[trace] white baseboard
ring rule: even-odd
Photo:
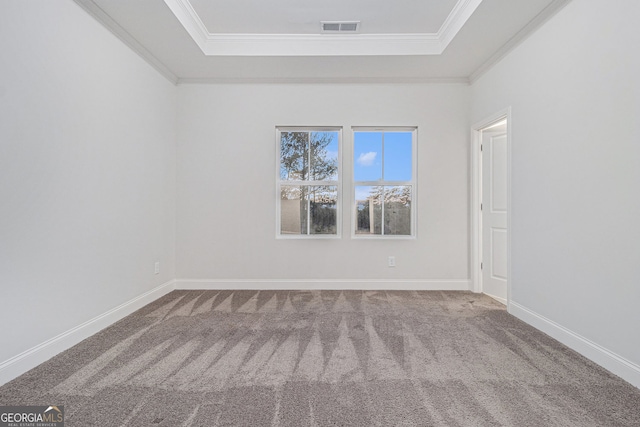
[[[11,358],[0,363],[0,385],[4,384],[26,372],[54,356],[87,338],[173,290],[176,282],[171,280],[100,315]]]
[[[228,289],[233,290],[259,290],[263,289],[274,290],[459,290],[466,291],[470,290],[470,280],[385,280],[375,279],[319,280],[301,279],[297,280],[291,279],[249,279],[245,280],[231,279],[177,279],[175,289],[212,290]]]
[[[509,312],[516,317],[540,330],[599,365],[638,388],[640,388],[640,366],[591,341],[568,329],[554,322],[515,302],[511,301],[509,305]]]

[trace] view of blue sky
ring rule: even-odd
[[[410,181],[412,176],[412,132],[407,132],[354,132],[354,178],[355,182],[383,180],[387,181]],[[356,200],[366,200],[373,187],[365,186],[356,186],[355,192]]]
[[[360,131],[354,133],[354,152],[353,173],[355,182],[388,181],[410,181],[412,177],[412,132],[370,132]],[[328,132],[311,132],[311,139],[318,139],[326,138],[330,140],[329,144],[325,146],[324,160],[337,160],[339,152],[339,137],[338,132],[330,131]],[[372,186],[356,186],[356,200],[363,200],[367,198]],[[337,179],[337,174],[329,179]]]
[[[412,176],[412,132],[404,132],[381,132],[354,132],[354,181],[376,181],[380,180],[391,181],[410,181]]]

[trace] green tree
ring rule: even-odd
[[[337,153],[330,152],[330,145],[336,141],[337,132],[282,132],[280,143],[280,176],[283,181],[337,181],[338,165]],[[282,185],[281,190],[281,199],[300,200],[300,231],[306,234],[307,226],[307,210],[310,209],[312,222],[309,227],[313,233],[331,233],[335,232],[337,221],[335,209],[337,201],[337,190],[336,186],[317,185],[313,186],[303,185]]]
[[[282,132],[280,144],[280,174],[282,180],[320,181],[325,180],[336,180],[338,168],[337,157],[333,155],[327,149],[337,136],[335,132]]]

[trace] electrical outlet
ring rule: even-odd
[[[395,256],[389,256],[388,259],[388,267],[396,267],[396,263]]]
[[[160,272],[160,262],[158,261],[156,261],[154,265],[154,274],[159,274]]]

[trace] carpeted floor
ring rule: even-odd
[[[640,426],[640,391],[508,314],[500,304],[485,296],[467,292],[256,291],[174,291],[0,388],[0,405],[65,405],[66,426],[468,426],[563,426],[590,427]]]

